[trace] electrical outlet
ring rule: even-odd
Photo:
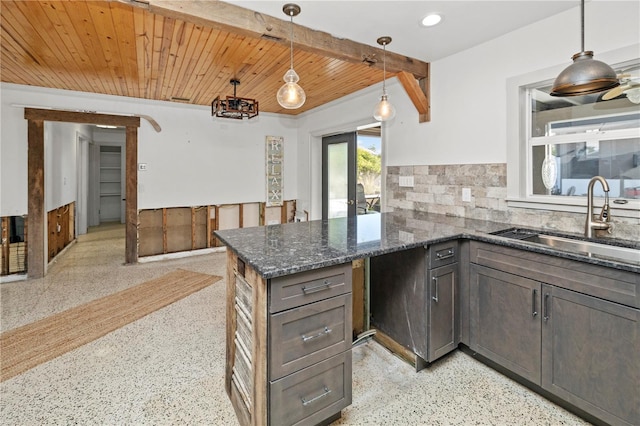
[[[138,163],[138,170],[141,171],[146,171],[147,169],[147,164],[145,163]]]
[[[465,202],[470,202],[471,200],[471,193],[470,188],[462,188],[462,201]]]

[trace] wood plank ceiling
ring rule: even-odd
[[[300,83],[307,94],[307,102],[298,110],[285,110],[277,103],[275,95],[289,66],[289,40],[279,36],[257,36],[246,31],[237,31],[196,16],[152,8],[153,0],[146,2],[86,1],[25,1],[1,0],[1,78],[3,82],[111,95],[203,105],[209,105],[216,96],[233,95],[233,88],[229,82],[233,77],[240,80],[236,96],[258,99],[260,111],[287,114],[298,114],[382,81],[381,50],[371,47],[363,47],[371,53],[362,54],[358,61],[340,54],[328,55],[325,50],[307,48],[311,45],[303,39],[314,31],[295,26],[294,41],[300,39],[294,52],[294,67],[301,78]],[[219,2],[173,2],[180,6],[192,3],[201,8],[239,8]],[[397,55],[388,52],[387,70],[393,72],[404,71],[393,64],[398,61]],[[289,21],[266,17],[282,31],[289,31]],[[264,25],[265,16],[251,14]],[[402,57],[409,64],[416,65],[415,61]]]

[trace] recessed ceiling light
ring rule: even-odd
[[[437,24],[441,21],[442,17],[438,14],[437,13],[433,13],[428,15],[422,19],[421,24],[426,27],[433,26]]]

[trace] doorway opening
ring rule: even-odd
[[[365,214],[377,213],[381,212],[382,180],[382,151],[380,122],[360,127],[355,131],[322,137],[322,218],[327,219]]]
[[[137,156],[139,117],[55,110],[47,110],[32,108],[25,108],[25,118],[28,122],[28,187],[27,226],[29,234],[28,256],[28,277],[33,278],[43,277],[46,273],[47,263],[45,253],[47,226],[45,219],[46,215],[45,196],[45,166],[44,143],[45,135],[44,122],[63,122],[101,125],[125,128],[123,145],[126,159],[121,159],[120,172],[124,172],[124,178],[120,178],[120,186],[124,185],[124,197],[120,196],[121,201],[129,200],[124,208],[125,238],[125,263],[136,263],[138,258],[137,243]],[[123,148],[119,148],[122,155]],[[111,184],[115,182],[104,182]]]

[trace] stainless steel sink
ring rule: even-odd
[[[543,244],[547,246],[563,250],[597,256],[603,256],[629,262],[640,263],[640,250],[632,248],[604,244],[588,241],[567,238],[543,234],[538,234],[519,239],[522,241]]]
[[[540,244],[560,250],[596,257],[604,257],[624,262],[636,264],[640,264],[640,249],[636,248],[605,244],[589,241],[539,233],[530,230],[514,228],[494,233],[495,235],[501,236],[526,242]]]

